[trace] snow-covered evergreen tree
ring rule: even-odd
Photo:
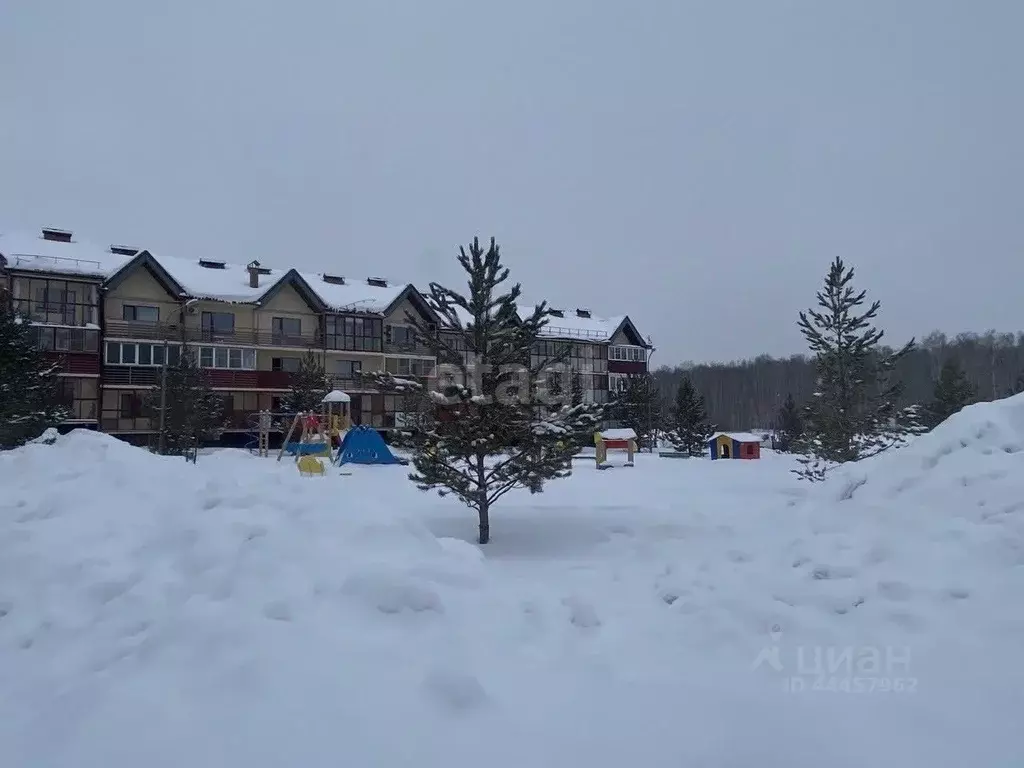
[[[665,434],[666,439],[671,443],[676,451],[686,453],[690,456],[701,456],[705,452],[707,442],[714,432],[713,426],[708,422],[703,396],[697,392],[689,378],[684,375],[678,387]]]
[[[619,394],[608,409],[610,416],[619,427],[632,429],[636,433],[639,444],[649,442],[661,425],[663,418],[661,396],[654,378],[647,374],[632,374],[627,377],[625,390]]]
[[[571,379],[571,396],[570,401],[571,405],[575,406],[583,404],[585,400],[585,391],[583,385],[582,374],[573,371]]]
[[[800,410],[796,404],[791,393],[788,393],[786,398],[777,415],[775,427],[776,440],[775,449],[784,452],[789,452],[799,441],[803,436],[804,431],[803,420]]]
[[[300,362],[298,370],[291,375],[291,383],[289,392],[282,400],[282,408],[287,413],[312,412],[319,412],[322,408],[322,400],[329,390],[327,378],[321,356],[313,350],[308,350]]]
[[[866,291],[855,291],[852,285],[854,271],[837,258],[831,266],[823,288],[817,295],[820,311],[812,309],[800,313],[798,325],[814,355],[819,387],[804,411],[805,436],[798,444],[803,468],[797,473],[810,480],[823,479],[826,471],[835,465],[859,459],[886,449],[892,444],[890,437],[901,386],[889,380],[895,363],[914,347],[913,339],[898,351],[883,353],[878,346],[884,334],[872,324],[880,308],[880,302],[875,301],[865,311],[857,312],[866,301]]]
[[[194,351],[183,348],[177,365],[168,366],[166,373],[166,389],[164,419],[163,450],[165,455],[187,456],[189,451],[204,443],[219,438],[224,424],[224,401],[222,396],[211,389],[206,374],[198,365]],[[143,401],[144,414],[150,419],[154,429],[158,429],[161,409],[161,387],[149,391]]]
[[[538,400],[541,369],[563,360],[550,360],[530,369],[531,354],[551,313],[543,303],[528,317],[518,318],[516,303],[522,291],[517,283],[504,293],[500,291],[510,272],[501,263],[499,248],[493,239],[486,251],[476,238],[469,247],[460,249],[459,262],[469,277],[466,295],[432,282],[426,297],[443,322],[440,328],[408,313],[407,319],[419,341],[457,369],[460,380],[444,392],[431,392],[437,410],[429,428],[413,439],[413,461],[416,471],[409,477],[421,489],[453,494],[479,514],[479,543],[490,541],[490,509],[507,492],[519,486],[539,493],[546,481],[570,475],[572,455],[578,450],[572,436],[596,423],[597,406],[566,404],[549,414],[551,404]]]
[[[25,318],[15,313],[8,303],[0,299],[0,450],[19,446],[43,433],[47,428],[59,423],[66,415],[66,408],[60,403],[61,385],[57,365],[47,360],[42,352],[36,348],[30,336],[30,326]]]
[[[933,400],[928,404],[926,418],[930,427],[936,426],[973,401],[976,393],[966,375],[956,361],[948,360],[943,364],[938,378],[935,382]]]

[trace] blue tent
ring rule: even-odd
[[[366,425],[359,425],[348,431],[343,440],[335,462],[339,465],[347,463],[364,464],[407,464],[408,462],[394,455],[376,430]]]

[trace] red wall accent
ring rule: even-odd
[[[618,361],[608,360],[608,373],[632,374],[645,373],[647,369],[646,363],[639,361]]]
[[[258,385],[257,371],[222,370],[216,369],[206,369],[206,372],[209,376],[210,386],[214,388],[230,388],[234,387],[247,388],[256,388]]]
[[[284,371],[256,371],[257,386],[261,388],[274,389],[288,389],[291,385],[291,373]]]
[[[72,374],[100,374],[101,365],[99,353],[75,352],[64,352],[48,351],[44,353],[47,360],[61,363],[61,372]]]

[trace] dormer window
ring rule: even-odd
[[[387,283],[386,279],[377,277],[367,277],[367,284],[374,287],[387,287]]]
[[[73,233],[70,231],[52,228],[42,228],[42,237],[44,240],[56,242],[71,242]]]
[[[202,267],[210,269],[226,269],[226,263],[222,261],[208,260],[200,259],[198,263]]]
[[[337,285],[345,285],[345,279],[342,275],[324,274],[323,273],[322,278],[325,283]]]

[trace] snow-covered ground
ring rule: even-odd
[[[474,517],[454,501],[418,492],[400,467],[352,467],[350,476],[301,479],[293,466],[229,450],[204,454],[196,465],[155,457],[101,435],[80,432],[0,456],[0,763],[21,768],[437,766],[543,767],[822,766],[1020,766],[1024,753],[1019,723],[1024,699],[1024,396],[970,408],[905,449],[868,461],[817,487],[792,477],[790,460],[767,451],[761,461],[678,460],[639,455],[636,467],[597,472],[588,462],[538,496],[510,494],[492,513],[492,544],[476,547]]]

